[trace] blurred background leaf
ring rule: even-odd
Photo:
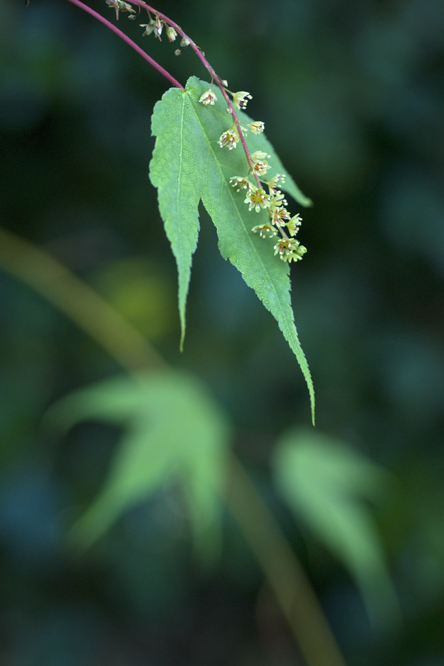
[[[69,395],[52,406],[46,417],[47,423],[68,429],[81,421],[94,419],[121,426],[125,430],[121,442],[113,458],[110,470],[98,497],[72,530],[71,536],[83,546],[88,546],[101,536],[122,513],[156,492],[179,481],[188,505],[197,551],[206,559],[220,549],[220,533],[221,495],[226,475],[225,450],[229,443],[229,426],[225,417],[196,380],[182,373],[166,371],[132,378],[114,378]]]
[[[381,540],[365,500],[374,501],[388,481],[385,471],[337,439],[310,430],[296,429],[283,434],[277,443],[274,455],[274,472],[277,485],[284,499],[297,517],[304,519],[310,529],[342,562],[356,581],[362,594],[370,617],[377,626],[386,627],[398,620],[399,610],[390,576],[387,569]]]

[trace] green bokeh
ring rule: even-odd
[[[185,351],[179,354],[180,329],[175,300],[176,267],[157,211],[156,193],[146,175],[154,141],[150,134],[150,113],[169,84],[111,32],[69,3],[57,0],[0,0],[0,225],[47,250],[100,292],[153,342],[168,362],[203,379],[236,427],[235,450],[247,465],[308,571],[351,666],[442,666],[444,662],[444,458],[444,307],[444,6],[441,0],[166,0],[157,6],[190,33],[231,90],[250,90],[249,115],[265,122],[267,135],[290,173],[315,205],[302,213],[301,241],[309,251],[291,270],[295,320],[316,388],[318,429],[342,440],[390,471],[397,480],[392,492],[373,509],[405,618],[402,626],[386,635],[372,633],[354,582],[302,526],[295,526],[270,479],[269,465],[278,436],[288,427],[310,425],[307,391],[300,372],[275,323],[232,267],[219,256],[213,226],[202,210],[200,237],[191,279]],[[32,290],[1,270],[0,275],[0,560],[1,564],[0,663],[28,666],[124,664],[278,666],[297,663],[297,649],[249,552],[228,517],[222,561],[213,572],[202,570],[193,558],[191,541],[174,491],[133,510],[87,555],[76,559],[67,549],[62,535],[97,494],[121,433],[92,423],[78,426],[66,437],[53,442],[41,434],[43,412],[60,396],[114,375],[118,365],[96,344]],[[138,37],[145,15],[131,23],[123,14],[119,24],[184,84],[191,74],[205,79],[205,70],[189,49],[175,57],[175,45]],[[139,304],[145,297],[151,322]],[[113,21],[113,10],[102,10]]]

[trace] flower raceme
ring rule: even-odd
[[[261,238],[270,238],[279,234],[284,237],[274,246],[275,254],[279,254],[281,260],[288,262],[301,260],[307,249],[294,239],[301,224],[301,218],[298,213],[292,217],[286,207],[287,203],[282,192],[275,185],[283,181],[285,177],[281,174],[277,174],[265,184],[268,189],[268,195],[263,187],[258,187],[251,182],[248,177],[234,177],[230,178],[231,185],[239,192],[243,189],[247,190],[245,202],[249,207],[249,211],[257,211],[266,210],[268,214],[268,219],[267,223],[255,226],[251,229],[254,233],[258,233]]]
[[[247,177],[235,176],[230,178],[231,184],[239,193],[241,189],[246,190],[246,197],[244,203],[248,205],[250,211],[260,212],[265,209],[268,214],[268,220],[265,224],[255,225],[251,230],[262,238],[269,238],[280,235],[281,239],[274,245],[275,255],[286,262],[301,260],[307,249],[294,238],[299,230],[301,223],[299,214],[292,216],[286,207],[288,205],[279,186],[284,183],[285,175],[277,173],[268,181],[262,179],[271,167],[267,160],[271,156],[260,150],[247,154],[249,170]],[[240,140],[239,131],[245,136],[250,131],[256,135],[264,132],[264,123],[260,121],[253,121],[247,127],[239,122],[234,124],[220,136],[218,143],[221,148],[227,147],[230,151],[236,147]],[[245,109],[248,101],[253,98],[248,92],[244,91],[233,93],[227,90],[232,97],[233,101],[232,109],[228,106],[227,111],[233,114],[233,109]],[[199,102],[206,106],[213,106],[218,99],[211,87],[201,95]],[[257,184],[252,183],[249,178],[251,173]],[[266,186],[267,192],[262,185]]]
[[[248,178],[234,177],[230,179],[231,185],[239,191],[244,188],[248,191],[244,202],[249,205],[249,211],[260,212],[263,208],[269,214],[267,223],[255,226],[251,229],[254,233],[258,233],[261,238],[273,237],[279,234],[283,237],[274,247],[275,254],[279,254],[281,260],[288,262],[301,260],[307,249],[294,238],[301,226],[301,218],[298,213],[292,217],[286,207],[287,203],[282,192],[276,188],[276,182],[282,181],[284,175],[278,174],[266,184],[269,194],[265,192],[264,188],[255,186]]]
[[[268,181],[263,179],[271,167],[267,160],[270,156],[262,151],[256,151],[250,154],[244,138],[249,131],[256,136],[264,131],[264,123],[260,121],[253,121],[246,126],[240,123],[236,110],[245,110],[248,102],[253,97],[248,91],[229,92],[227,81],[220,79],[209,70],[212,77],[211,86],[199,97],[199,102],[207,107],[214,106],[218,99],[213,89],[213,83],[216,82],[228,100],[227,94],[231,95],[232,102],[228,102],[226,110],[233,116],[233,125],[219,137],[218,143],[221,148],[235,149],[241,141],[247,157],[248,173],[246,177],[233,176],[229,181],[238,190],[247,189],[245,201],[251,211],[260,212],[265,209],[268,214],[268,223],[254,226],[251,230],[263,238],[281,235],[281,240],[274,246],[275,252],[284,261],[288,262],[300,260],[307,249],[294,239],[301,225],[301,219],[299,215],[292,216],[286,207],[287,203],[279,187],[284,181],[284,174],[276,174]],[[142,37],[152,34],[161,41],[161,36],[164,29],[169,41],[173,42],[178,37],[177,32],[164,17],[154,12],[154,19],[148,8],[149,24],[139,24],[144,30]],[[135,11],[129,2],[122,0],[105,0],[107,5],[115,9],[117,20],[120,11],[129,13],[131,18],[135,18]],[[182,48],[190,45],[190,40],[183,34],[180,44]],[[257,184],[252,183],[249,178],[250,174]],[[178,55],[182,52],[178,49],[174,52]],[[267,186],[267,192],[262,185]]]

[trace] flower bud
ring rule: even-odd
[[[172,42],[176,40],[177,34],[176,30],[171,26],[167,26],[166,29],[166,34],[169,41]]]

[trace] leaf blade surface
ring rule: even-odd
[[[288,431],[281,437],[274,452],[273,469],[276,486],[285,502],[297,517],[303,519],[320,541],[343,563],[355,580],[360,590],[369,615],[375,624],[383,626],[399,620],[399,606],[386,563],[381,539],[368,506],[368,501],[376,499],[388,484],[389,476],[385,470],[341,442],[327,435],[301,428]]]
[[[230,177],[247,175],[248,164],[241,146],[231,151],[218,145],[218,138],[230,127],[232,119],[226,112],[226,105],[220,92],[216,91],[217,101],[214,107],[207,107],[199,103],[200,96],[208,89],[208,84],[191,76],[184,91],[173,89],[167,92],[155,108],[153,119],[153,132],[157,137],[150,173],[153,184],[158,188],[160,210],[177,261],[179,273],[179,304],[183,337],[184,331],[186,294],[188,289],[192,255],[197,244],[198,224],[197,206],[200,198],[216,227],[220,251],[224,259],[228,259],[241,273],[243,278],[274,317],[301,367],[309,391],[313,422],[314,418],[314,388],[307,362],[299,340],[294,320],[290,292],[289,266],[274,255],[273,247],[275,240],[261,238],[252,232],[252,227],[267,221],[267,213],[262,210],[258,213],[247,210],[244,191],[238,192],[230,185]],[[271,145],[264,136],[249,133],[248,140],[252,151],[263,150],[271,155],[272,172],[270,178],[277,172],[287,175],[286,190],[305,206],[311,202],[300,192],[290,175],[286,172]],[[185,198],[190,205],[183,216],[178,198],[172,203],[166,200],[184,186],[187,193]],[[165,155],[166,141],[162,135],[166,125],[175,137],[168,147],[174,146],[178,154],[167,159]],[[190,232],[183,233],[181,225],[190,223]],[[242,112],[241,120],[246,123],[252,120]],[[180,248],[183,236],[187,239],[185,249]],[[193,160],[193,164],[185,164],[185,157]],[[192,142],[192,146],[184,147],[184,143]],[[179,168],[177,164],[179,158],[183,163]],[[179,171],[181,183],[176,183]],[[191,129],[184,128],[187,121]]]

